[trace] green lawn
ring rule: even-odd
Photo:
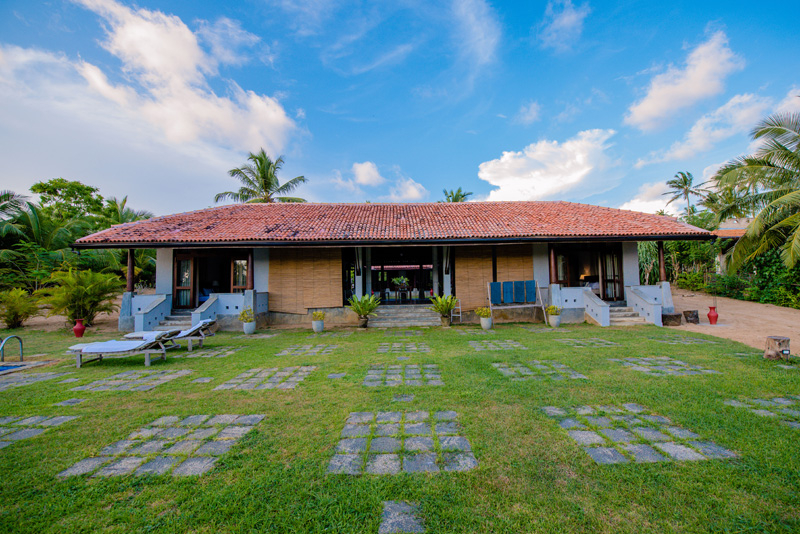
[[[124,371],[145,369],[142,357],[106,360],[77,370],[62,350],[76,341],[66,333],[23,332],[28,354],[45,353],[62,363],[29,372],[68,371],[82,382],[58,385],[59,379],[0,392],[0,415],[80,415],[78,419],[0,450],[0,532],[377,532],[384,500],[406,500],[419,503],[428,532],[787,532],[800,530],[800,431],[722,402],[727,399],[766,398],[800,394],[800,369],[786,370],[758,357],[751,347],[713,337],[717,344],[667,345],[648,338],[684,335],[653,327],[617,329],[568,325],[569,332],[531,333],[519,325],[500,325],[493,336],[459,336],[459,328],[426,330],[420,337],[386,337],[383,331],[358,331],[348,337],[308,339],[309,331],[282,331],[270,339],[248,339],[240,334],[220,333],[206,345],[243,347],[228,358],[157,360],[150,369],[191,369],[195,372],[147,391],[71,392],[69,388]],[[381,476],[326,475],[326,470],[349,412],[455,410],[480,466],[470,472]],[[202,477],[177,479],[170,476],[59,479],[56,474],[163,415],[266,414],[266,418]],[[619,404],[637,403],[738,454],[737,459],[598,466],[541,407]],[[315,365],[317,369],[293,390],[212,391],[214,387],[251,368]],[[363,387],[366,370],[373,363],[438,363],[444,387]],[[525,362],[533,359],[560,361],[591,380],[512,381],[491,367],[494,362]],[[631,370],[607,358],[669,356],[723,374],[657,378]],[[430,354],[412,354],[409,362],[398,362],[396,354],[376,354],[379,343],[404,341],[428,344]],[[275,356],[283,349],[294,344],[335,344],[340,347],[331,354],[318,356]],[[493,339],[516,340],[528,349],[477,353],[468,342]],[[617,342],[619,346],[574,348],[554,340],[596,338]],[[73,396],[90,400],[72,408],[52,406]],[[393,403],[394,394],[414,393],[412,403]],[[195,384],[190,381],[202,376],[215,377],[211,384]],[[342,380],[327,379],[332,372],[347,372]]]

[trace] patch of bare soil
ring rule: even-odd
[[[800,344],[800,310],[772,305],[720,297],[716,299],[719,318],[716,326],[710,325],[707,315],[710,306],[714,306],[714,297],[708,294],[673,288],[672,293],[676,312],[681,313],[685,310],[699,310],[700,325],[686,324],[672,328],[711,335],[738,341],[760,350],[764,349],[767,336],[780,336],[789,337],[793,342],[792,353],[797,355]]]

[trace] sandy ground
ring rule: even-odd
[[[800,310],[772,305],[717,297],[717,310],[719,317],[717,325],[713,326],[709,324],[707,314],[714,301],[713,296],[704,293],[694,292],[673,288],[672,292],[676,312],[687,310],[699,310],[700,325],[685,324],[671,328],[701,333],[738,341],[763,351],[767,336],[780,336],[789,337],[792,341],[792,354],[798,354],[800,346]]]

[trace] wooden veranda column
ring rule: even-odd
[[[664,242],[659,240],[658,245],[658,251],[659,273],[659,280],[663,282],[667,280],[664,252]]]
[[[127,257],[127,271],[126,288],[126,292],[133,292],[134,288],[134,253],[133,249],[129,249]]]
[[[551,245],[549,248],[549,275],[550,283],[552,284],[556,283],[557,279],[556,254],[554,247]]]
[[[251,249],[248,253],[247,262],[247,271],[246,290],[254,290],[254,275],[253,254]]]

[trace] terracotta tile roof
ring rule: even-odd
[[[668,217],[610,208],[558,201],[554,202],[535,202],[490,202],[391,204],[334,204],[312,203],[241,204],[223,206],[165,216],[116,226],[80,239],[75,246],[151,245],[231,243],[326,243],[406,241],[410,242],[524,239],[535,240],[603,237],[636,238],[708,238],[708,232]]]
[[[715,236],[721,238],[740,238],[746,233],[746,228],[737,228],[735,229],[721,229],[715,230],[710,233]]]

